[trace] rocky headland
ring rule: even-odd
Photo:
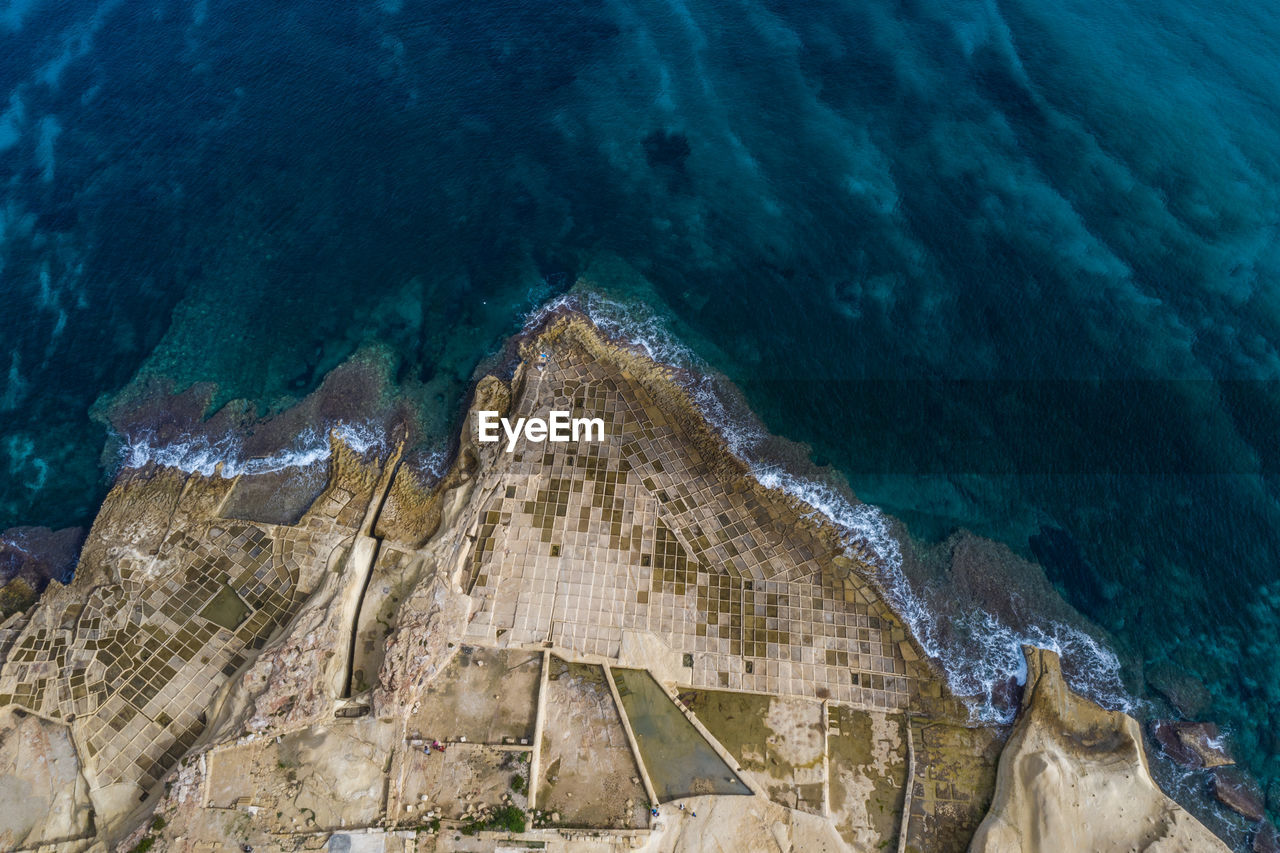
[[[320,472],[191,470],[151,463],[124,468],[103,504],[68,583],[55,576],[36,604],[16,606],[0,629],[0,848],[20,850],[492,850],[534,845],[557,850],[796,850],[1003,851],[1227,849],[1152,782],[1137,721],[1071,693],[1052,653],[1029,649],[1025,692],[1009,685],[1007,701],[1021,706],[1014,726],[978,723],[879,586],[872,552],[790,493],[765,487],[727,447],[670,369],[601,333],[586,316],[562,309],[513,341],[505,369],[481,379],[443,476],[428,474],[406,449],[403,411],[376,392],[376,366],[353,366],[277,432],[371,406],[388,422],[389,442],[358,448],[334,431]],[[533,418],[557,409],[604,420],[605,440],[504,446],[479,441],[474,411]],[[1213,767],[1212,735],[1180,728],[1161,737]],[[980,577],[982,548],[967,540],[950,543],[958,573]],[[149,414],[161,439],[169,421],[159,411]]]
[[[1148,851],[1228,851],[1228,847],[1159,789],[1151,776],[1138,722],[1119,711],[1108,711],[1073,693],[1063,680],[1058,657],[1053,651],[1026,648],[1028,675],[1018,719],[1001,755],[992,806],[972,842],[971,850],[996,853],[1033,850]]]

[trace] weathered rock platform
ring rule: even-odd
[[[996,790],[996,764],[1007,731],[973,725],[902,622],[879,595],[862,549],[793,496],[764,488],[728,450],[669,369],[604,336],[583,316],[565,310],[520,338],[510,378],[482,378],[471,406],[515,417],[547,416],[552,409],[605,420],[605,440],[505,447],[478,441],[473,415],[461,429],[451,469],[434,485],[392,452],[360,456],[336,439],[324,482],[302,490],[272,479],[207,477],[154,467],[124,472],[103,504],[69,586],[53,582],[38,604],[0,625],[0,845],[6,849],[109,850],[492,850],[541,845],[548,850],[674,849],[955,851],[966,849]],[[1001,797],[1015,797],[1020,783],[1002,778]]]

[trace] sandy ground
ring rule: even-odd
[[[542,745],[542,774],[536,806],[545,811],[559,813],[563,826],[616,826],[620,828],[642,828],[647,825],[646,796],[620,719],[601,667],[576,664],[566,666],[553,657]]]
[[[414,751],[406,757],[405,777],[402,786],[402,813],[396,818],[412,822],[416,816],[424,820],[428,811],[446,819],[461,819],[469,806],[502,806],[504,794],[511,796],[515,805],[524,808],[526,798],[511,790],[512,778],[518,776],[527,781],[529,769],[526,753],[507,751],[484,745],[454,743],[448,746],[445,753]]]
[[[408,732],[428,738],[452,741],[465,737],[469,742],[499,744],[508,738],[516,743],[533,737],[537,690],[541,668],[541,655],[535,652],[490,649],[462,646],[456,656],[424,692],[419,709],[408,717]]]
[[[848,850],[830,822],[820,817],[784,808],[761,797],[731,796],[692,797],[663,805],[649,841],[642,849],[647,853],[772,853],[836,853]]]
[[[283,832],[373,824],[382,813],[386,796],[388,758],[396,733],[396,726],[367,718],[353,722],[318,726],[252,744],[219,750],[209,758],[209,805],[224,808],[234,807],[239,799],[258,809],[258,824]]]

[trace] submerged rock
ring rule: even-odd
[[[1197,679],[1175,664],[1168,662],[1160,662],[1147,668],[1145,675],[1147,683],[1151,688],[1163,697],[1182,715],[1188,718],[1194,718],[1203,714],[1210,706],[1210,697],[1207,688]]]
[[[67,580],[74,569],[86,532],[81,528],[68,528],[55,531],[45,527],[16,527],[0,532],[0,620],[31,605],[52,579]]]
[[[1211,779],[1211,789],[1216,799],[1228,808],[1253,821],[1262,820],[1265,815],[1265,810],[1262,792],[1257,783],[1251,777],[1235,768],[1216,768]]]
[[[74,567],[87,531],[78,527],[61,529],[56,531],[46,527],[14,527],[0,533],[0,583],[20,575],[28,577],[42,576],[46,580],[54,578],[65,579]]]
[[[1019,684],[1016,677],[1011,676],[995,684],[992,689],[991,700],[992,707],[1002,714],[1010,713],[1016,710],[1020,703],[1023,693],[1023,685]]]
[[[1280,853],[1280,835],[1273,824],[1268,821],[1264,821],[1255,833],[1251,847],[1254,853]]]

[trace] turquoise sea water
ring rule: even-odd
[[[1127,694],[1161,701],[1144,677],[1203,684],[1194,713],[1221,722],[1280,813],[1280,598],[1277,428],[1280,424],[1280,147],[1280,18],[1265,5],[1227,2],[723,2],[529,2],[12,2],[0,6],[0,524],[86,524],[126,446],[160,453],[169,433],[113,435],[90,411],[141,378],[217,384],[216,401],[246,396],[268,411],[288,406],[361,345],[375,345],[426,421],[425,448],[445,445],[474,368],[535,310],[585,276],[639,337],[661,328],[738,386],[766,429],[799,442],[926,543],[964,526],[1037,560],[1063,597],[1095,623],[1123,662]],[[972,635],[985,629],[976,609],[946,616]],[[225,435],[199,452],[234,454],[239,438]]]

